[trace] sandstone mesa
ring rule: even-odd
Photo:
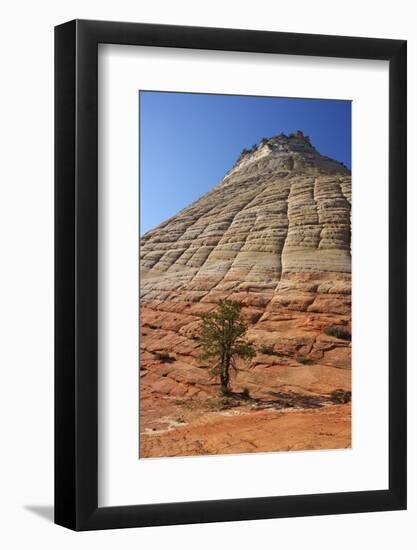
[[[326,327],[342,327],[349,333],[351,329],[351,173],[344,165],[320,154],[301,131],[289,136],[282,134],[262,141],[250,150],[246,150],[218,185],[192,204],[141,237],[140,245],[140,271],[141,351],[140,370],[141,456],[162,456],[267,450],[346,447],[350,445],[350,405],[333,406],[332,412],[312,409],[307,421],[306,411],[290,413],[278,422],[259,409],[259,403],[271,401],[271,396],[302,396],[323,397],[337,390],[351,391],[351,341],[331,335]],[[247,337],[259,350],[250,365],[242,366],[232,383],[234,392],[248,389],[257,406],[241,403],[235,409],[243,428],[243,440],[253,444],[223,442],[222,433],[231,417],[216,411],[208,413],[219,389],[205,367],[197,362],[199,314],[215,308],[218,300],[225,297],[240,301],[249,326]],[[312,419],[334,417],[339,409],[340,415],[331,422],[339,435],[313,436]],[[267,418],[254,433],[250,422],[264,413]],[[216,424],[216,438],[195,435],[206,433],[212,421]],[[265,448],[266,425],[274,442]],[[174,432],[184,442],[170,445]],[[298,417],[299,427],[292,426]],[[190,444],[194,437],[197,447]]]

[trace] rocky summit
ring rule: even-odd
[[[140,457],[350,447],[351,333],[351,173],[343,164],[320,154],[304,134],[298,131],[289,135],[279,134],[243,151],[235,164],[219,183],[199,199],[143,236],[140,241],[140,306],[141,316],[140,393]],[[243,304],[243,313],[248,323],[246,339],[253,343],[257,352],[249,364],[242,364],[232,379],[233,397],[218,398],[218,383],[210,377],[207,366],[198,362],[200,314],[212,310],[221,298],[230,298]]]

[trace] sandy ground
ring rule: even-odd
[[[152,419],[152,408],[147,403],[150,412],[141,423],[140,446],[140,457],[168,457],[194,455],[213,455],[273,451],[287,451],[345,448],[351,447],[351,404],[327,405],[318,408],[286,409],[267,408],[259,410],[253,409],[252,405],[245,404],[219,411],[214,411],[192,408],[184,414],[184,406],[180,408],[182,414],[178,414],[167,404],[155,403],[160,413],[158,421]]]

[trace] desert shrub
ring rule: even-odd
[[[297,355],[296,358],[297,362],[303,364],[311,364],[312,362],[312,360],[307,356],[301,355]]]
[[[323,328],[324,333],[330,336],[345,340],[351,340],[351,332],[345,327],[333,325],[329,325]]]
[[[273,346],[267,345],[261,345],[259,349],[259,351],[263,354],[268,355],[272,355],[280,357],[284,354],[274,350]]]
[[[347,391],[340,389],[338,389],[331,392],[330,397],[331,401],[335,403],[347,403],[351,401],[351,391]]]
[[[237,162],[241,161],[245,156],[253,152],[252,151],[251,149],[244,148],[241,152],[237,160]]]
[[[171,363],[176,361],[176,357],[172,355],[165,351],[157,351],[159,352],[154,352],[154,356],[158,359],[163,363]]]
[[[156,325],[151,323],[148,323],[144,325],[148,327],[151,329],[156,329],[159,327]]]
[[[245,399],[249,399],[250,397],[250,393],[248,388],[246,387],[244,387],[242,393],[242,397]]]

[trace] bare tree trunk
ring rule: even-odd
[[[229,393],[230,387],[229,389],[230,379],[230,370],[229,372],[230,364],[230,360],[227,358],[225,358],[222,364],[221,371],[220,380],[221,378],[221,389],[223,394],[226,395]]]

